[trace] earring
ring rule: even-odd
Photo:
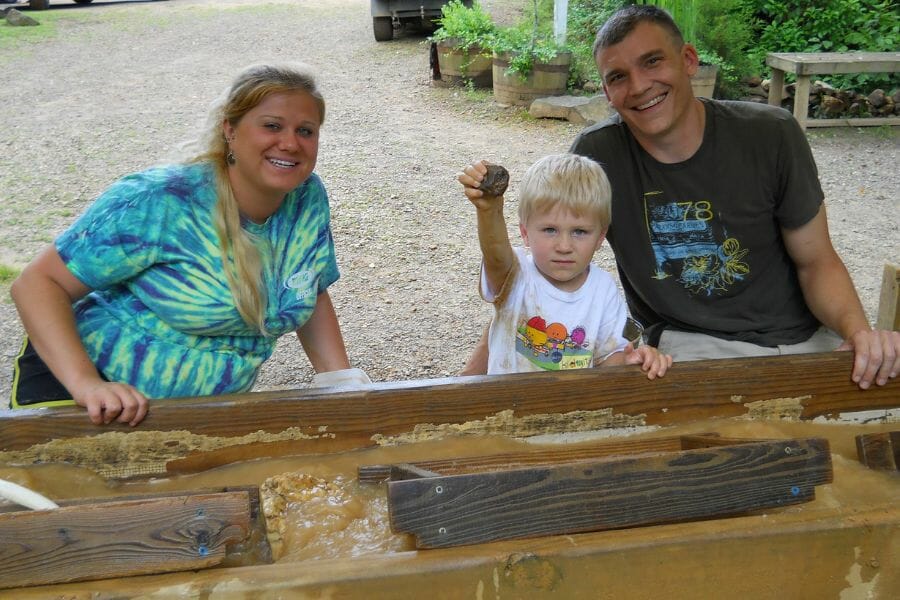
[[[226,155],[226,162],[230,165],[235,165],[237,161],[235,156],[233,152],[233,150],[229,149]]]

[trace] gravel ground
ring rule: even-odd
[[[474,214],[454,178],[459,168],[475,159],[486,158],[506,165],[512,173],[511,200],[515,201],[516,181],[535,158],[566,149],[579,128],[565,122],[529,119],[523,112],[493,104],[490,94],[433,87],[431,81],[423,34],[402,31],[393,42],[375,43],[366,0],[228,0],[172,0],[152,2],[96,2],[89,6],[64,5],[30,15],[53,25],[52,34],[28,40],[0,40],[0,240],[0,265],[20,269],[75,218],[94,197],[119,176],[170,159],[197,130],[209,103],[244,64],[268,60],[295,59],[311,63],[319,72],[329,108],[317,168],[330,192],[335,240],[342,278],[331,290],[352,361],[377,381],[442,377],[457,373],[491,313],[475,289],[479,263]],[[897,129],[815,129],[809,134],[826,193],[833,238],[857,285],[870,318],[875,318],[883,264],[900,259],[900,180]],[[260,374],[256,390],[298,386],[308,381],[313,371],[295,339],[286,335]],[[0,402],[9,398],[12,360],[19,347],[22,330],[4,284],[0,292]],[[512,21],[521,2],[512,0],[483,1],[502,23]],[[614,262],[606,247],[597,254],[598,263],[609,270]]]

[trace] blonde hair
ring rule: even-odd
[[[265,319],[267,300],[262,280],[262,264],[255,237],[242,228],[238,204],[228,178],[227,146],[223,126],[225,120],[234,128],[247,113],[272,94],[299,91],[307,92],[318,105],[321,125],[325,116],[325,102],[317,87],[314,75],[308,66],[299,63],[287,64],[263,64],[249,66],[239,73],[225,93],[211,105],[205,131],[199,143],[201,151],[188,162],[208,162],[213,165],[215,186],[218,199],[213,216],[214,224],[218,237],[226,278],[238,311],[245,322],[266,336]]]
[[[595,218],[602,229],[606,231],[611,221],[611,187],[603,168],[596,162],[586,157],[570,153],[562,153],[543,157],[530,166],[524,175],[519,190],[518,216],[521,223],[525,224],[533,214],[546,211],[557,206],[567,209],[577,215],[587,215]]]

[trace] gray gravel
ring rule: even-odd
[[[20,269],[82,211],[92,198],[121,175],[170,159],[200,125],[208,103],[243,65],[267,60],[298,59],[318,69],[329,106],[317,170],[330,190],[335,238],[342,279],[331,289],[352,361],[377,381],[442,377],[457,373],[491,313],[475,289],[479,263],[474,214],[454,178],[459,168],[482,157],[506,165],[512,174],[511,199],[515,199],[517,179],[538,156],[565,150],[579,128],[561,121],[533,121],[520,111],[493,104],[490,94],[432,87],[424,36],[404,31],[393,42],[375,43],[366,0],[229,0],[173,0],[165,2],[74,5],[43,13],[30,12],[56,31],[40,39],[0,44],[0,264]],[[825,189],[833,238],[859,288],[868,316],[875,319],[883,263],[900,259],[900,182],[897,129],[815,129],[809,134]],[[313,374],[295,338],[286,335],[260,375],[257,389],[301,386]],[[12,362],[23,333],[4,285],[0,302],[0,402],[9,396]],[[500,0],[483,4],[506,21],[520,2]],[[603,248],[597,262],[611,269],[611,251]]]

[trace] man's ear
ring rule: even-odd
[[[696,47],[689,43],[685,43],[682,48],[681,55],[685,70],[689,76],[693,76],[698,70],[700,61]]]
[[[524,244],[525,247],[529,247],[528,236],[527,230],[525,224],[521,223],[519,224],[520,234],[523,240]]]

